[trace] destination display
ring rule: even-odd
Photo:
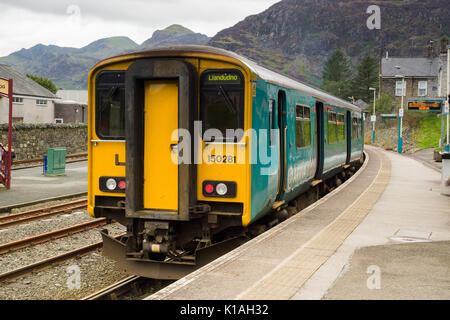
[[[203,84],[241,84],[241,77],[238,73],[234,72],[208,72],[207,74],[203,74],[202,79]]]
[[[412,101],[408,101],[408,111],[441,111],[442,107],[442,100],[410,100]]]

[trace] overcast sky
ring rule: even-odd
[[[172,24],[180,24],[194,31],[213,36],[220,30],[232,26],[249,15],[260,13],[280,0],[105,0],[14,0],[0,0],[1,13],[0,18],[0,56],[4,56],[23,48],[29,48],[39,43],[75,47],[82,47],[98,39],[113,36],[127,36],[139,44],[149,38],[155,30],[162,29]]]

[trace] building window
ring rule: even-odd
[[[297,148],[309,147],[311,144],[311,132],[310,111],[310,107],[297,105],[296,108],[296,144]]]
[[[39,99],[36,100],[36,105],[40,105],[45,106],[47,105],[47,100]]]
[[[427,81],[419,81],[418,84],[418,96],[426,96],[427,94]]]
[[[55,123],[63,123],[63,119],[61,118],[56,118],[54,119]]]
[[[23,98],[17,97],[13,97],[13,103],[18,104],[23,104]]]
[[[403,96],[401,95],[405,96],[406,90],[406,81],[404,81],[403,92],[403,95],[402,92],[402,83],[403,81],[396,81],[396,88],[395,92],[396,96]]]

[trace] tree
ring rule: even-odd
[[[30,74],[25,75],[40,85],[44,87],[54,94],[58,91],[58,88],[56,86],[50,79],[34,75]]]
[[[323,72],[322,76],[323,80],[323,89],[328,92],[334,95],[342,98],[347,99],[349,92],[349,81],[352,74],[349,60],[340,50],[336,50],[325,63]]]
[[[376,100],[376,110],[378,114],[383,114],[383,113],[387,114],[391,113],[395,113],[394,103],[393,102],[392,98],[389,94],[383,93],[385,94],[381,94],[380,98]],[[370,104],[369,110],[371,114],[373,111],[373,104]]]
[[[361,99],[368,103],[373,103],[373,91],[369,90],[370,87],[378,89],[379,85],[379,76],[378,63],[376,59],[370,56],[366,56],[357,67],[357,73],[351,82],[351,94],[357,99]]]

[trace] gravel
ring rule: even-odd
[[[120,280],[127,276],[123,271],[115,268],[115,262],[102,256],[100,253],[93,253],[77,259],[70,260],[62,264],[15,280],[9,283],[4,283],[0,285],[0,299],[5,300],[63,300],[80,299]],[[79,273],[79,278],[75,275]],[[77,284],[77,277],[79,281]]]
[[[77,259],[73,259],[64,263],[36,273],[26,275],[8,283],[0,283],[0,299],[78,299],[120,280],[127,275],[121,270],[115,269],[115,263],[98,253],[93,253]],[[100,229],[108,229],[110,235],[115,236],[125,232],[125,227],[117,223],[113,223],[99,228],[90,230],[12,252],[0,255],[0,274],[9,271],[82,247],[101,241]],[[32,222],[26,225],[18,225],[6,230],[0,230],[0,238],[2,243],[22,239],[29,236],[65,227],[93,219],[84,210],[70,214],[53,217],[49,219]],[[79,270],[81,282],[79,288],[70,288],[68,284],[68,279],[73,276],[74,270]]]
[[[22,239],[55,230],[71,226],[85,222],[93,220],[94,218],[90,216],[84,211],[77,211],[69,214],[65,214],[56,216],[53,216],[43,220],[39,220],[24,224],[13,226],[7,229],[0,229],[0,243],[4,244],[5,243]]]

